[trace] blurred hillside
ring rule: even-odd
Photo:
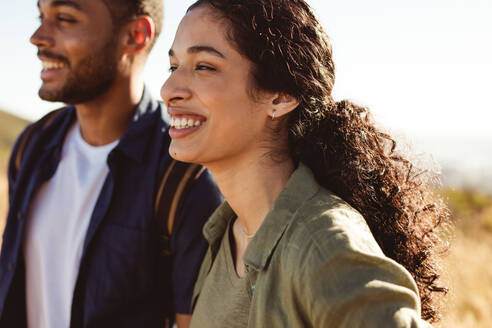
[[[446,187],[477,190],[492,195],[492,136],[465,136],[458,134],[455,136],[449,136],[419,137],[414,139],[412,147],[414,152],[419,152],[431,156],[434,160],[438,162],[442,170],[442,183]]]
[[[6,167],[10,153],[10,149],[14,142],[25,126],[29,123],[28,121],[8,113],[0,110],[0,168],[3,169]]]
[[[472,146],[465,145],[466,152],[462,152],[455,142],[447,140],[446,144],[441,144],[437,141],[425,140],[424,148],[416,144],[417,150],[439,154],[439,150],[449,146],[449,152],[446,158],[435,156],[436,160],[443,165],[443,181],[446,187],[441,190],[441,194],[448,204],[450,208],[455,226],[451,233],[447,232],[443,237],[443,241],[450,244],[449,250],[444,258],[443,265],[444,270],[443,279],[451,291],[445,300],[445,310],[442,322],[435,327],[472,328],[488,328],[492,319],[492,263],[489,258],[492,253],[492,192],[488,192],[492,186],[492,171],[487,168],[492,162],[487,160],[487,156],[491,156],[489,148],[485,146],[476,148]],[[4,222],[7,209],[7,183],[5,174],[10,148],[18,135],[28,122],[6,113],[0,111],[0,231],[3,231]],[[485,139],[484,145],[488,144]],[[455,162],[460,159],[464,161]]]
[[[28,121],[17,117],[13,115],[0,110],[0,231],[3,231],[5,217],[7,209],[7,193],[8,187],[6,175],[7,166],[11,148],[16,139],[23,129],[29,122]]]

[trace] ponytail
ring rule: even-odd
[[[378,130],[372,121],[367,109],[346,101],[336,102],[332,102],[313,119],[313,115],[306,115],[306,112],[296,113],[289,118],[289,147],[292,157],[297,161],[301,161],[311,169],[319,183],[342,198],[363,215],[375,238],[385,255],[393,259],[402,265],[411,273],[417,284],[420,294],[423,318],[428,320],[437,317],[437,311],[432,304],[433,292],[446,292],[446,288],[441,287],[436,283],[439,277],[435,252],[433,247],[439,238],[435,230],[440,224],[448,219],[448,211],[440,200],[436,200],[425,181],[423,172],[418,171],[411,162],[395,152],[396,143],[389,135]]]

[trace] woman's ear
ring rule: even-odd
[[[268,114],[272,119],[278,118],[283,116],[289,113],[298,107],[299,101],[294,97],[290,95],[282,93],[278,93],[280,94],[276,94],[272,101],[271,110]]]
[[[127,24],[124,28],[125,29],[124,36],[124,41],[125,49],[124,54],[127,55],[137,54],[150,47],[153,41],[155,32],[155,26],[153,20],[148,16],[139,16]]]

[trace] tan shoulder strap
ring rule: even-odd
[[[205,169],[201,165],[180,162],[173,159],[165,171],[159,187],[155,201],[154,213],[160,227],[162,240],[165,244],[160,248],[164,255],[170,254],[169,239],[170,235],[173,231],[176,220],[182,207],[188,191],[194,182],[202,173]]]

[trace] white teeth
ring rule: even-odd
[[[65,65],[64,63],[60,62],[43,61],[42,63],[43,65],[43,69],[48,69],[46,70],[53,69],[58,69],[64,67]]]
[[[170,123],[171,127],[173,127],[177,129],[182,129],[186,128],[197,127],[201,125],[203,123],[199,120],[196,120],[196,121],[190,118],[177,118],[171,117],[170,119]]]

